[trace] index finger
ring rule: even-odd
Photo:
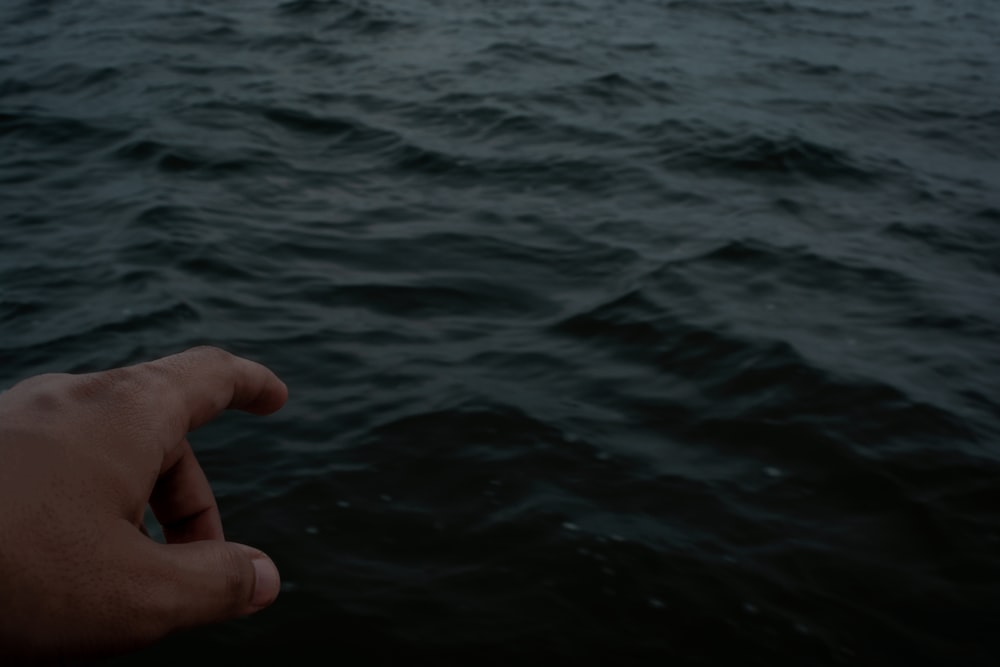
[[[142,364],[137,367],[157,380],[158,402],[161,408],[158,415],[163,421],[165,440],[172,443],[180,441],[186,434],[213,419],[224,410],[236,409],[260,415],[272,414],[287,402],[288,392],[286,385],[271,371],[263,365],[214,347],[195,347],[180,353]]]

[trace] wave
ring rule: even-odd
[[[278,15],[286,19],[333,20],[322,25],[322,31],[344,32],[363,37],[377,37],[403,28],[410,24],[399,18],[398,12],[381,7],[376,7],[367,3],[349,2],[341,0],[293,0],[280,4],[275,10]]]
[[[666,5],[669,10],[708,12],[722,14],[733,17],[776,16],[802,16],[826,19],[838,19],[849,21],[871,18],[874,14],[870,9],[858,10],[843,8],[819,7],[808,3],[767,0],[730,0],[707,5],[696,0],[672,0]]]
[[[19,111],[13,111],[0,113],[0,137],[8,137],[15,141],[30,141],[48,147],[53,145],[74,146],[83,146],[108,143],[125,135],[125,131],[119,128],[107,126],[94,121],[71,117],[52,115],[39,110],[24,109]]]
[[[813,180],[820,182],[838,182],[856,185],[874,185],[883,177],[883,171],[867,166],[860,157],[843,148],[830,146],[797,136],[774,137],[755,133],[737,134],[701,125],[671,121],[646,130],[654,139],[661,166],[670,170],[697,170],[704,173],[725,174],[742,178],[751,177]]]

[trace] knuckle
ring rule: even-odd
[[[66,390],[67,384],[74,377],[68,374],[48,373],[29,378],[18,383],[10,388],[11,395],[19,395],[24,402],[24,406],[31,414],[44,415],[62,412],[66,408],[68,400]]]
[[[196,355],[211,360],[229,363],[232,359],[233,355],[218,347],[207,345],[201,345],[189,349],[186,353]]]
[[[245,558],[231,550],[222,551],[223,594],[229,602],[232,612],[238,612],[245,607],[248,596],[252,578],[248,571],[248,565]]]
[[[188,379],[198,375],[205,367],[217,369],[222,369],[234,363],[235,357],[223,349],[213,346],[204,345],[189,348],[179,354],[168,356],[155,361],[142,365],[142,368],[149,370],[160,379],[175,382],[179,379]]]

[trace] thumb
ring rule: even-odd
[[[168,622],[174,626],[167,631],[219,622],[251,614],[270,605],[278,595],[280,587],[280,576],[274,563],[262,552],[246,545],[221,541],[200,541],[187,543],[156,545],[162,564],[170,574],[163,579],[170,584],[166,592]]]

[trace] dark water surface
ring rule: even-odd
[[[273,418],[229,415],[192,439],[218,494],[229,537],[267,550],[283,570],[284,591],[274,607],[257,617],[178,637],[119,665],[230,664],[317,664],[996,665],[1000,655],[1000,9],[994,0],[510,0],[105,2],[10,0],[0,7],[0,384],[48,370],[85,371],[132,363],[208,342],[267,363],[289,383],[293,399]]]

